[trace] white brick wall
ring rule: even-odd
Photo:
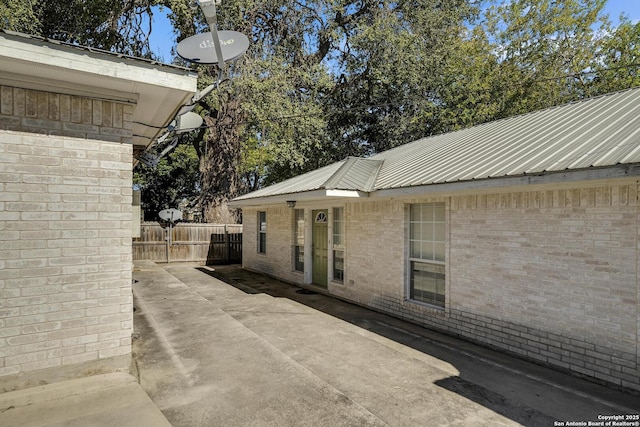
[[[105,111],[103,102],[19,89],[7,90],[3,88],[3,109],[0,118],[0,377],[120,356],[124,356],[121,368],[128,368],[132,327],[131,250],[132,145],[125,143],[131,138],[125,120],[121,128],[125,136],[116,138],[109,132],[103,132]],[[75,124],[70,121],[73,116],[93,125],[90,135],[62,130]],[[108,102],[111,110],[120,112],[120,119],[132,107]],[[79,112],[71,109],[72,99],[85,109]],[[29,102],[35,98],[47,105],[36,108]],[[30,126],[42,127],[36,135]],[[15,101],[11,104],[5,101],[10,95]],[[43,121],[38,124],[25,118]]]
[[[451,247],[449,255],[451,294],[449,304],[452,314],[464,322],[474,318],[473,334],[479,334],[479,340],[538,360],[619,385],[640,389],[640,374],[638,370],[638,225],[637,184],[621,185],[451,198]]]
[[[638,185],[634,179],[616,184],[562,189],[551,186],[543,190],[436,198],[419,198],[350,202],[345,205],[346,229],[346,267],[344,284],[328,284],[331,293],[414,322],[426,325],[531,359],[616,385],[640,390],[640,336],[638,251],[640,244]],[[444,310],[406,300],[407,266],[407,207],[410,203],[435,202],[446,203],[449,241],[447,247],[447,302]],[[256,210],[244,210],[244,230],[243,261],[246,267],[294,282],[302,282],[301,276],[291,274],[291,210],[284,207],[268,208],[268,256],[255,255]]]
[[[303,274],[293,270],[292,262],[293,226],[293,209],[285,207],[271,207],[263,209],[243,209],[243,267],[259,271],[292,282],[304,283]],[[263,210],[267,212],[267,245],[265,254],[259,254],[257,250],[258,210]]]

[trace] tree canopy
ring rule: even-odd
[[[202,212],[204,220],[230,222],[234,215],[224,207],[229,198],[351,156],[365,156],[420,138],[639,84],[640,26],[623,17],[615,27],[603,13],[606,0],[395,0],[300,0],[288,1],[224,0],[218,9],[219,28],[242,32],[252,41],[249,51],[230,66],[229,79],[197,104],[207,126],[183,141],[191,147],[188,156],[183,146],[153,171],[140,167],[136,172],[137,184],[144,188],[143,201],[148,209],[159,209],[186,200]],[[0,7],[0,20],[6,28],[145,57],[153,57],[148,38],[152,23],[150,16],[159,6],[168,10],[176,42],[207,29],[202,14],[186,0],[74,0],[63,4],[46,0],[4,0]],[[177,172],[199,182],[169,195],[159,194],[166,176]],[[177,63],[198,69],[200,88],[218,80],[216,66],[200,66],[175,59]]]

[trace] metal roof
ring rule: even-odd
[[[632,89],[492,122],[458,131],[422,139],[371,157],[385,161],[376,182],[376,189],[385,189],[421,185],[543,173],[640,162],[640,89]]]
[[[334,173],[332,177],[325,182],[323,188],[327,189],[350,190],[364,191],[368,192],[375,189],[375,183],[377,175],[383,163],[381,160],[358,158],[352,157],[345,160],[339,169]]]
[[[327,190],[342,190],[369,191],[374,190],[375,176],[383,163],[378,160],[350,157],[344,160],[284,181],[237,198],[234,200],[240,200],[279,195],[291,194],[322,189]]]
[[[278,195],[285,191],[289,194],[321,189],[335,180],[349,189],[366,192],[438,184],[581,170],[626,164],[640,163],[640,88],[634,88],[479,125],[465,129],[421,139],[362,160],[376,161],[375,165],[348,159],[235,199],[242,200]]]

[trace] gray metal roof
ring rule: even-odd
[[[344,160],[284,181],[237,198],[234,200],[242,200],[255,198],[298,193],[322,189],[327,190],[350,190],[370,192],[374,190],[375,179],[383,161],[361,158],[350,157]]]
[[[271,196],[297,193],[316,190],[321,188],[324,184],[344,163],[344,160],[304,174],[261,189],[235,199],[233,200],[241,200],[245,199]]]
[[[350,158],[235,199],[242,200],[330,188],[341,188],[366,192],[427,185],[548,173],[571,170],[578,170],[627,164],[640,163],[640,87],[496,121],[453,132],[424,138],[378,154],[367,159]]]
[[[375,190],[375,183],[378,172],[383,164],[383,160],[368,159],[351,157],[345,160],[341,166],[325,183],[323,188],[328,189],[353,190],[369,192]]]

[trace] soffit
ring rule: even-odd
[[[135,103],[133,122],[134,145],[148,146],[153,139],[157,137],[173,118],[180,107],[188,102],[197,89],[197,75],[189,70],[164,64],[87,48],[58,43],[25,35],[0,31],[0,77],[5,84],[22,83],[24,87],[41,90],[55,91],[73,95],[98,97],[126,102]]]

